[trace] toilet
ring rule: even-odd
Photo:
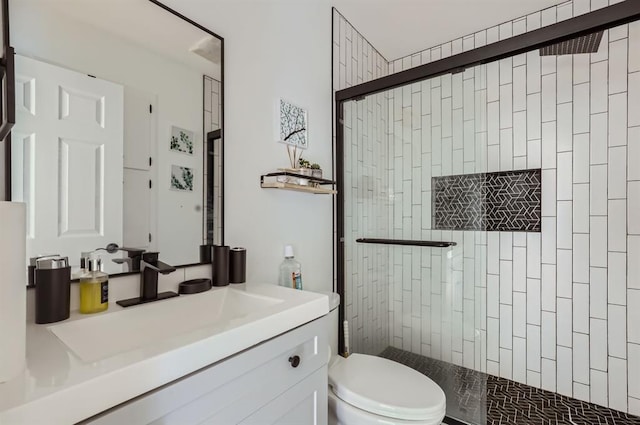
[[[346,358],[330,354],[328,387],[329,425],[436,425],[441,424],[445,416],[446,406],[446,396],[438,385],[426,376],[398,362],[375,356],[359,354],[352,354]],[[338,329],[338,309],[340,296],[332,292],[329,296],[330,310],[330,353],[337,353]]]

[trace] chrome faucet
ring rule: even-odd
[[[168,274],[176,270],[176,268],[158,260],[158,252],[143,252],[140,264],[141,268],[140,295],[139,297],[117,301],[117,304],[124,307],[156,301],[178,296],[178,294],[170,291],[158,293],[158,274]]]

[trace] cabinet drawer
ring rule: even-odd
[[[325,316],[215,364],[122,405],[86,422],[99,425],[118,424],[197,424],[206,421],[226,425],[238,423],[319,369],[326,365],[328,352],[327,320]],[[294,367],[294,356],[299,356],[299,363]]]
[[[179,425],[191,423],[199,423],[227,425],[239,423],[246,417],[304,379],[327,363],[327,344],[323,344],[324,350],[318,350],[318,337],[314,336],[293,347],[285,349],[269,361],[237,378],[223,387],[204,395],[199,399],[185,406],[156,422],[153,424],[172,424]],[[297,367],[293,367],[289,359],[297,355],[301,359]]]
[[[328,376],[327,367],[324,366],[282,394],[241,422],[241,425],[324,425],[328,422],[328,411],[326,403],[328,387]]]

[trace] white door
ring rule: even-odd
[[[124,126],[124,201],[123,210],[124,246],[144,249],[148,251],[157,250],[156,243],[156,211],[151,206],[155,201],[157,194],[155,153],[157,96],[128,86],[124,90],[124,110],[126,118]]]
[[[123,89],[120,85],[29,58],[16,55],[16,124],[12,134],[12,199],[25,201],[27,205],[28,223],[27,256],[45,253],[57,253],[68,256],[72,265],[79,264],[80,252],[102,247],[111,241],[122,245],[123,165]]]

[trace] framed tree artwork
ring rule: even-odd
[[[308,147],[308,120],[307,111],[301,107],[295,105],[283,99],[279,99],[279,130],[278,141],[300,149],[304,149]]]

